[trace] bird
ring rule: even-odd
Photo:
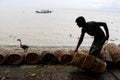
[[[20,46],[24,51],[25,52],[28,50],[29,46],[25,45],[23,45],[21,39],[18,39],[16,40],[20,42]]]

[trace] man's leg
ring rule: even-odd
[[[105,41],[100,42],[102,41],[94,41],[91,47],[89,53],[90,51],[90,54],[94,56],[98,56],[99,55],[101,50],[103,46]]]

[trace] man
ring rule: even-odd
[[[90,36],[94,36],[94,40],[90,49],[89,52],[91,55],[98,56],[106,40],[108,40],[109,36],[109,33],[108,28],[106,23],[102,22],[96,22],[94,21],[86,22],[83,16],[79,17],[76,19],[76,22],[79,27],[79,28],[83,28],[81,30],[81,35],[78,42],[77,46],[75,50],[75,52],[77,52],[79,47],[81,44],[83,40],[85,33],[89,34]],[[105,31],[105,34],[104,31],[100,28],[102,27],[103,27]]]

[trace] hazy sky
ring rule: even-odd
[[[18,7],[16,8],[21,7],[33,7],[48,8],[79,8],[94,9],[110,9],[114,10],[115,9],[120,10],[120,0],[0,0],[0,7],[7,7],[5,8],[10,7],[15,7],[13,8]]]

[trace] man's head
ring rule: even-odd
[[[83,27],[84,26],[86,22],[83,16],[81,16],[77,18],[76,21],[76,22],[79,27]]]

